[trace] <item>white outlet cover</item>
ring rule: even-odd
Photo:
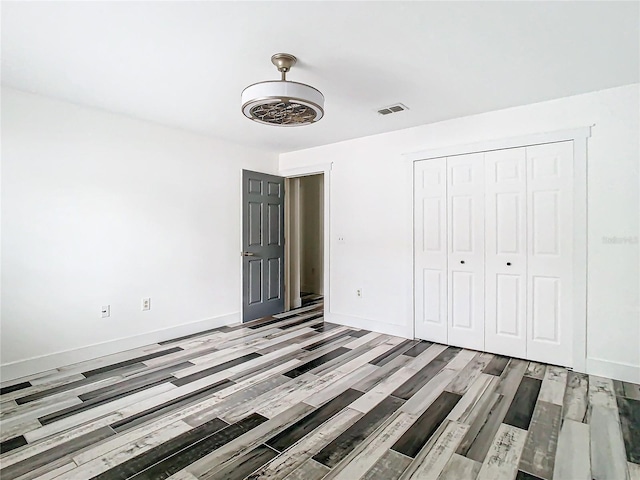
[[[101,316],[102,318],[106,318],[110,316],[110,305],[106,305],[101,307]]]
[[[150,302],[151,301],[150,297],[146,298],[143,298],[142,301],[142,309],[143,311],[147,311],[150,310],[151,307]]]

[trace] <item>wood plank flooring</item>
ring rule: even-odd
[[[635,479],[640,478],[640,386],[577,373],[558,367],[324,323],[321,297],[309,295],[301,309],[247,323],[224,327],[73,365],[3,384],[0,393],[0,476],[3,480],[56,479],[117,479],[316,480],[325,479],[432,480],[515,479],[574,480]]]

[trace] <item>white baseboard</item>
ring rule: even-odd
[[[413,338],[413,329],[412,325],[403,326],[390,324],[359,317],[332,312],[325,312],[325,321],[349,327],[370,330],[374,332],[402,337],[405,338]]]
[[[209,319],[197,321],[130,337],[122,338],[78,348],[11,362],[0,366],[0,379],[4,382],[64,366],[93,359],[104,356],[192,334],[226,325],[240,322],[240,312],[229,314]]]
[[[638,384],[640,383],[640,366],[633,365],[592,358],[587,358],[586,362],[587,372],[589,374],[615,379]]]

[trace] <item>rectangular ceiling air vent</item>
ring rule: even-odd
[[[400,103],[398,103],[393,105],[381,108],[382,109],[377,110],[378,113],[382,115],[386,115],[399,112],[406,110],[408,110],[408,107]]]

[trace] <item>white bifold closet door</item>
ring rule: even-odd
[[[572,366],[572,333],[573,234],[573,142],[562,142],[526,147],[527,179],[527,243],[528,247],[527,268],[527,358],[559,365]]]
[[[526,317],[527,313],[527,199],[526,184],[527,176],[525,147],[487,152],[484,156],[486,205],[485,222],[486,232],[485,241],[486,245],[485,258],[486,281],[485,286],[486,301],[485,306],[485,349],[491,352],[518,357],[526,357],[527,327]]]
[[[415,337],[423,339],[448,344],[447,308],[447,200],[446,195],[447,185],[446,158],[414,163],[414,176],[415,226],[414,231],[415,279]]]
[[[448,344],[479,350],[484,349],[484,181],[483,153],[447,157],[448,261]]]
[[[573,142],[568,141],[427,160],[415,163],[415,245],[416,337],[448,344],[571,367],[573,355],[572,322],[573,308]]]

